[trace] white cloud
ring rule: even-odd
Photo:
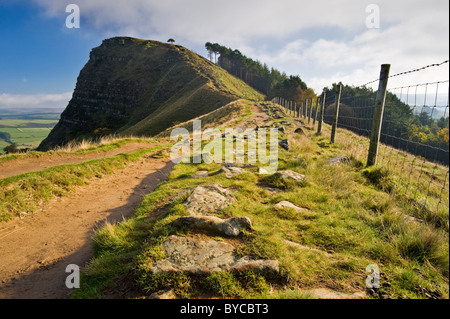
[[[318,0],[306,2],[295,0],[233,0],[223,1],[199,0],[95,0],[77,0],[82,20],[81,29],[94,30],[109,35],[124,35],[165,41],[169,37],[175,38],[177,42],[191,49],[201,49],[206,41],[213,41],[239,50],[245,54],[289,74],[299,74],[307,84],[317,90],[330,85],[335,79],[357,85],[377,78],[380,64],[385,63],[393,64],[391,72],[395,73],[446,59],[449,53],[449,2],[441,0],[376,0],[380,10],[381,29],[368,30],[364,24],[368,14],[365,9],[374,0]],[[65,20],[65,6],[70,2],[51,0],[33,0],[44,9],[46,15]],[[448,79],[448,67],[430,72],[422,72],[404,81],[425,81]]]
[[[67,93],[55,94],[34,94],[30,95],[18,94],[10,94],[6,93],[0,94],[0,108],[9,108],[11,109],[23,107],[30,108],[62,108],[66,107],[68,103],[72,96],[72,92],[65,92]]]

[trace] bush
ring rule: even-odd
[[[20,151],[16,144],[13,144],[9,145],[4,148],[4,152],[7,154],[19,153]]]

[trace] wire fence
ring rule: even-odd
[[[403,76],[446,64],[448,60],[438,64],[434,64],[386,77],[386,89],[383,96],[381,89],[374,91],[366,86],[377,81],[382,84],[381,78],[358,87],[343,87],[339,84],[334,84],[331,90],[326,88],[320,96],[297,103],[276,97],[273,102],[281,105],[307,125],[317,128],[317,134],[331,134],[330,144],[334,142],[344,146],[347,155],[369,166],[372,157],[378,167],[385,168],[394,186],[388,190],[396,196],[400,196],[418,207],[422,218],[448,230],[449,226],[449,96],[449,79],[389,88],[388,79],[395,77],[398,81]],[[379,100],[383,102],[381,114],[377,109]]]

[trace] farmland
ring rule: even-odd
[[[59,113],[39,113],[35,114],[26,114],[4,115],[0,115],[0,153],[4,153],[3,149],[12,143],[15,143],[19,149],[24,149],[28,148],[32,149],[37,147],[43,139],[47,137],[51,130],[56,124],[59,118]]]

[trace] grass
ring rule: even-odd
[[[291,146],[291,151],[279,150],[279,170],[290,169],[307,176],[307,184],[283,186],[283,191],[273,194],[260,186],[274,181],[279,188],[277,176],[260,176],[255,168],[247,168],[248,172],[231,179],[219,174],[206,177],[191,177],[198,169],[216,173],[220,164],[179,164],[175,166],[168,180],[162,183],[144,199],[131,218],[115,225],[109,225],[95,234],[95,259],[83,272],[82,287],[73,293],[72,298],[100,298],[106,290],[113,289],[120,278],[128,278],[120,284],[134,288],[142,297],[162,289],[172,288],[179,297],[188,298],[204,297],[219,298],[312,298],[307,290],[320,287],[346,292],[365,291],[366,265],[377,264],[384,275],[381,283],[390,282],[383,290],[392,297],[427,298],[417,287],[438,291],[443,297],[448,298],[449,261],[448,230],[428,222],[420,223],[407,220],[404,216],[413,214],[411,206],[404,201],[389,194],[384,186],[391,176],[382,170],[365,170],[360,160],[352,158],[351,165],[329,166],[326,162],[335,155],[352,156],[353,152],[339,144],[319,146],[326,139],[311,132],[306,136],[286,134]],[[175,229],[170,225],[176,218],[186,215],[184,204],[187,195],[175,196],[188,188],[211,183],[219,183],[232,190],[238,201],[216,214],[220,218],[235,216],[249,216],[254,227],[237,239],[219,238],[236,246],[236,254],[258,258],[279,260],[280,272],[276,275],[257,275],[250,273],[222,272],[204,276],[183,273],[151,274],[150,265],[164,257],[163,241],[170,235],[197,236],[188,230]],[[273,205],[285,199],[300,207],[309,208],[308,212],[297,213],[291,210],[276,210]]]
[[[109,136],[104,136],[97,140],[88,140],[74,141],[60,147],[55,148],[54,150],[45,152],[35,151],[30,151],[25,153],[7,154],[0,155],[0,163],[20,158],[35,157],[41,157],[47,154],[84,154],[105,152],[113,150],[131,142],[138,143],[156,143],[167,140],[169,143],[168,139],[162,138],[155,138],[135,137],[131,136],[127,137]]]
[[[32,213],[41,203],[46,202],[56,196],[64,196],[68,194],[77,186],[87,184],[91,178],[102,178],[103,175],[111,174],[117,169],[123,168],[128,162],[135,161],[148,153],[157,151],[168,146],[168,144],[161,145],[141,150],[137,152],[129,154],[120,154],[116,156],[83,162],[78,164],[62,165],[36,172],[27,173],[7,178],[0,179],[0,221],[6,221],[18,216],[22,213]],[[107,145],[101,145],[93,149],[101,149]],[[117,140],[116,143],[121,144],[127,142]]]
[[[40,142],[46,138],[50,132],[50,128],[0,128],[1,132],[9,133],[11,137],[11,141],[15,143],[19,148],[35,148],[39,146]],[[0,151],[3,152],[3,148],[10,144],[2,141],[0,147]]]
[[[106,83],[113,83],[122,87],[134,87],[134,91],[125,98],[131,100],[114,107],[113,113],[120,111],[123,116],[112,115],[104,111],[95,111],[87,118],[76,118],[84,122],[82,127],[78,126],[57,125],[52,133],[41,145],[42,150],[46,150],[74,139],[84,137],[89,137],[96,129],[105,128],[123,136],[154,136],[178,123],[182,123],[220,108],[235,100],[244,99],[259,101],[264,100],[264,96],[239,79],[229,74],[218,66],[203,57],[180,46],[174,46],[159,42],[134,39],[124,39],[125,45],[119,44],[118,41],[110,40],[110,46],[104,45],[93,49],[93,55],[100,57],[107,57],[113,54],[115,58],[125,58],[128,63],[105,63],[103,59],[91,59],[82,70],[82,75],[97,74],[94,78],[99,87],[103,87]],[[93,109],[108,108],[110,103],[117,103],[111,99],[100,99],[96,101],[86,101],[87,105],[92,105]],[[65,114],[78,114],[73,105],[69,104]]]

